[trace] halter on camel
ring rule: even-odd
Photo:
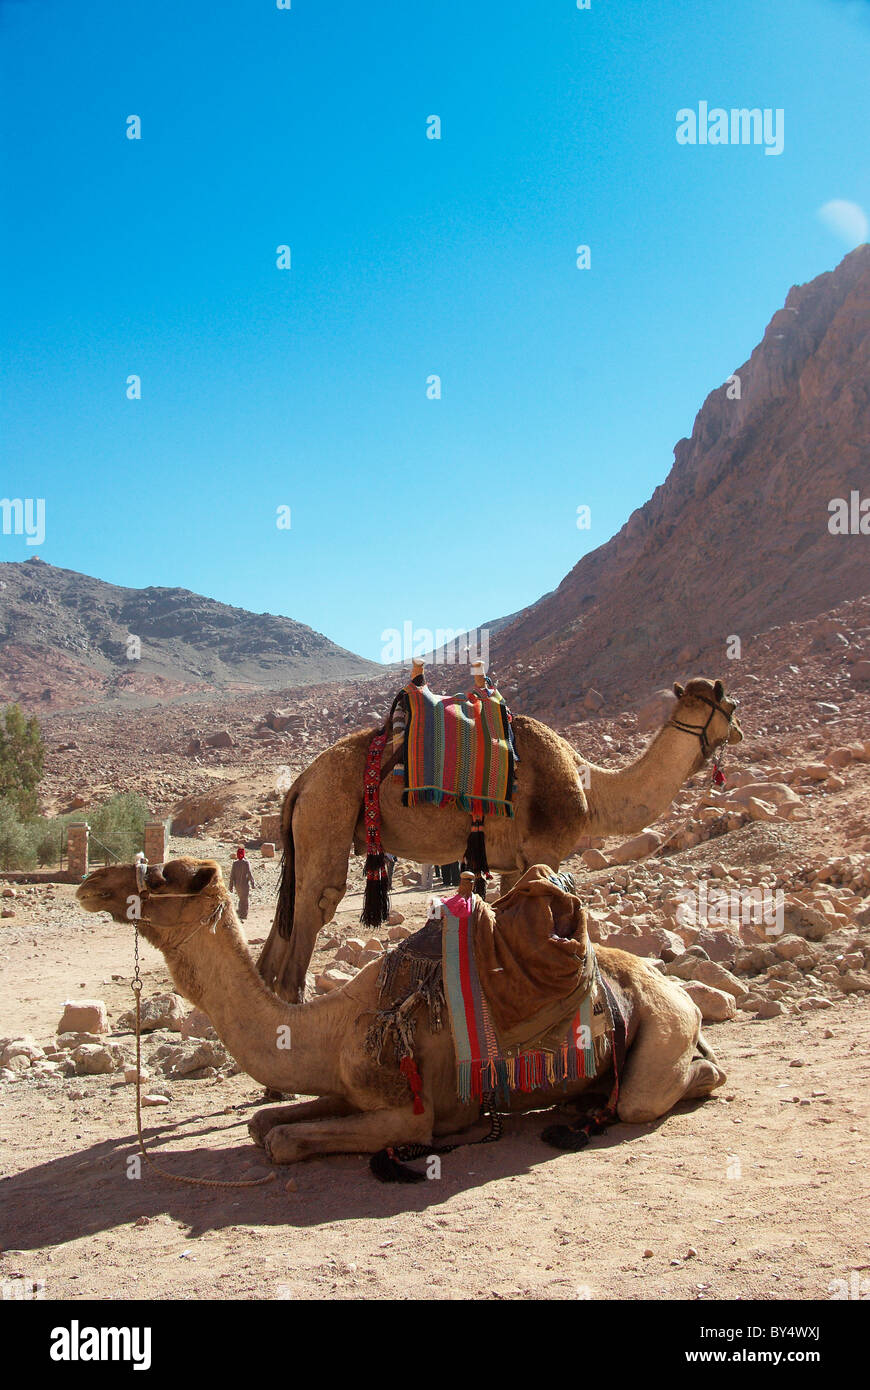
[[[697,736],[700,741],[703,758],[707,762],[717,748],[721,748],[728,740],[739,701],[733,700],[730,713],[723,708],[721,701],[724,696],[724,687],[721,681],[717,681],[714,686],[714,698],[693,691],[690,696],[710,706],[711,712],[703,726],[698,726],[686,723],[672,717],[667,722],[668,726]],[[720,713],[727,720],[728,730],[724,737],[715,743],[710,742],[707,732],[716,713]],[[675,685],[674,690],[679,699],[685,692],[683,687]],[[720,761],[717,758],[716,771]]]

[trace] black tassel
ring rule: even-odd
[[[384,853],[369,854],[366,858],[365,865],[366,881],[360,923],[372,929],[377,929],[386,923],[389,917],[390,909],[389,883]]]
[[[589,1145],[589,1133],[583,1128],[560,1124],[555,1124],[545,1128],[541,1135],[542,1140],[549,1145],[562,1151],[579,1151]]]
[[[473,820],[466,847],[463,864],[463,868],[472,872],[480,878],[489,875],[484,827],[484,823],[482,819]]]
[[[425,1181],[425,1175],[414,1170],[397,1160],[389,1148],[385,1148],[373,1154],[370,1160],[370,1170],[379,1181],[386,1183],[394,1182],[405,1183],[412,1183]]]

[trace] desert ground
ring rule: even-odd
[[[542,1114],[510,1119],[498,1144],[460,1148],[442,1158],[440,1174],[414,1186],[378,1184],[364,1156],[338,1156],[272,1170],[245,1127],[264,1095],[172,994],[162,956],[142,943],[144,1001],[155,1001],[154,1028],[143,1036],[144,1091],[159,1098],[142,1111],[148,1148],[172,1174],[246,1182],[274,1173],[265,1186],[212,1189],[171,1182],[145,1166],[135,1177],[134,1086],[124,1077],[136,1054],[130,1024],[133,929],[80,911],[72,884],[0,881],[0,1210],[0,1278],[5,1296],[103,1299],[147,1294],[152,1298],[591,1299],[830,1299],[870,1291],[866,1230],[870,927],[870,694],[857,677],[869,643],[864,602],[799,630],[774,630],[728,686],[740,694],[745,741],[727,751],[725,788],[711,791],[708,770],[694,777],[654,829],[655,852],[586,845],[567,863],[590,914],[590,936],[655,958],[723,1017],[704,1026],[729,1078],[712,1099],[683,1105],[655,1124],[612,1127],[580,1154],[558,1153],[541,1143]],[[46,800],[56,808],[135,788],[176,828],[167,853],[218,859],[227,872],[236,842],[247,842],[257,884],[245,930],[254,954],[269,932],[280,860],[259,858],[258,816],[278,809],[281,780],[348,727],[348,697],[326,687],[285,697],[305,714],[305,734],[262,736],[263,698],[248,695],[220,704],[61,712],[44,721],[50,756]],[[371,943],[359,925],[363,861],[352,858],[347,896],[317,944],[311,987],[333,988],[396,938],[394,926]],[[782,893],[784,924],[778,933],[679,917],[676,903],[701,885]],[[555,726],[583,752],[612,766],[635,757],[654,726],[642,708],[592,712]],[[104,1000],[109,1032],[98,1039],[56,1035],[66,1000]],[[412,882],[415,866],[399,861],[393,899],[406,932],[423,922],[427,895]],[[389,691],[385,681],[353,692],[351,728],[384,706]],[[202,739],[226,724],[231,745],[210,748]],[[105,1065],[90,1075],[95,1042]]]
[[[127,1161],[136,1154],[133,1086],[121,1074],[26,1077],[3,1084],[1,1278],[6,1288],[35,1286],[47,1298],[105,1299],[141,1296],[144,1280],[151,1298],[738,1299],[824,1299],[870,1268],[862,1222],[867,1199],[866,1142],[870,1022],[865,993],[829,990],[831,1005],[762,1019],[740,1010],[734,1020],[708,1025],[708,1035],[729,1072],[726,1087],[708,1102],[683,1105],[657,1124],[614,1127],[579,1154],[559,1154],[540,1142],[541,1115],[511,1119],[499,1144],[457,1150],[441,1160],[441,1176],[414,1186],[383,1186],[370,1174],[365,1157],[333,1157],[277,1170],[268,1186],[219,1190],[176,1184],[148,1170],[129,1178]],[[103,998],[114,1021],[131,1005],[132,931],[80,912],[65,884],[52,892],[53,904],[6,927],[0,1005],[5,1031],[50,1040],[66,997]],[[147,1146],[173,1174],[247,1181],[271,1170],[245,1128],[263,1093],[248,1077],[210,1068],[213,1074],[154,1083],[169,1102],[143,1111]],[[255,867],[258,885],[247,927],[253,948],[268,932],[275,862]],[[143,942],[144,999],[172,989],[161,956]],[[329,941],[357,933],[358,899],[349,898]],[[407,921],[423,914],[424,894],[407,888],[394,896]],[[163,1029],[146,1035],[143,1056],[179,1040],[178,1033]],[[218,846],[185,840],[174,847],[208,858]],[[826,946],[834,959],[848,943],[828,937]],[[114,1036],[133,1060],[132,1034]],[[332,948],[314,961],[323,968]]]

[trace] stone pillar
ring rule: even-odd
[[[144,853],[149,864],[161,864],[165,862],[166,841],[165,823],[161,821],[151,821],[146,824],[144,831]]]
[[[89,836],[89,827],[85,821],[78,823],[69,823],[67,827],[67,848],[68,870],[71,876],[77,879],[83,879],[89,872],[88,844]]]
[[[281,812],[276,813],[266,813],[261,816],[260,829],[260,837],[263,842],[280,843],[281,839]]]

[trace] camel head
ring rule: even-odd
[[[179,945],[200,926],[219,916],[222,908],[232,911],[219,866],[215,861],[202,861],[187,857],[141,869],[134,865],[114,864],[95,870],[81,884],[75,897],[87,912],[107,911],[115,921],[128,924],[138,921],[142,934],[161,951]]]
[[[699,741],[699,767],[722,744],[740,743],[744,736],[735,713],[739,701],[726,697],[723,683],[719,680],[713,682],[703,678],[696,678],[689,681],[685,687],[678,683],[673,686],[677,701],[667,722],[671,726],[696,735]]]

